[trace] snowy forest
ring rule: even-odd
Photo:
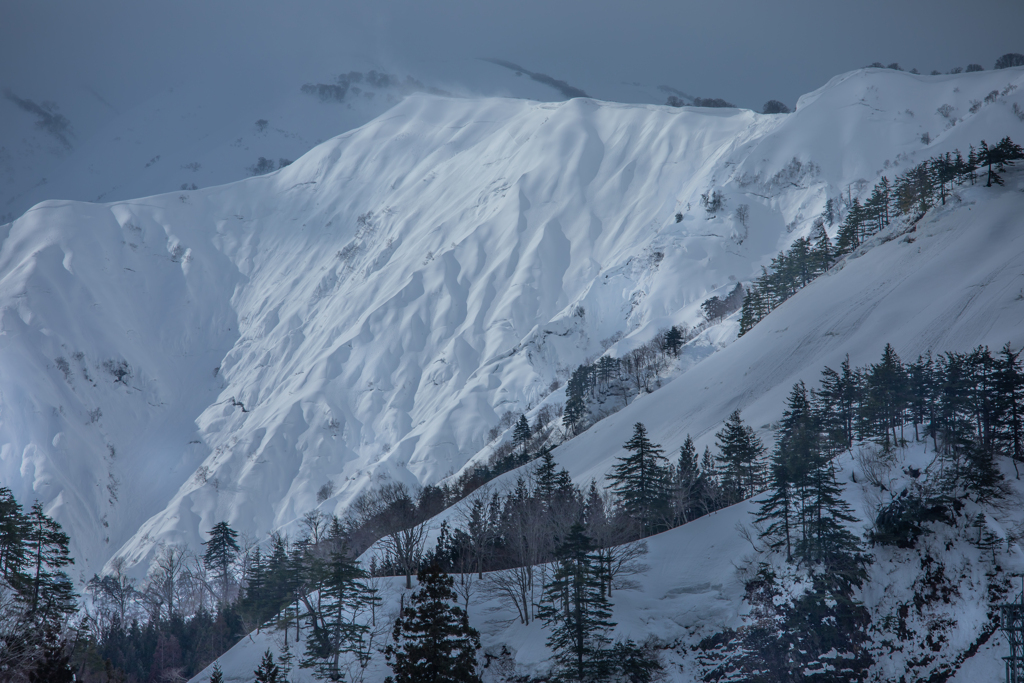
[[[511,456],[533,463],[508,492],[476,497],[451,524],[444,520],[429,548],[429,521],[463,496],[458,488],[387,486],[362,497],[344,519],[313,510],[303,517],[304,534],[240,544],[239,533],[223,522],[214,525],[201,556],[171,547],[157,559],[156,571],[144,587],[119,572],[89,580],[84,615],[68,575],[68,535],[35,504],[27,512],[7,489],[0,489],[0,576],[2,583],[3,667],[12,680],[144,681],[195,674],[250,631],[273,630],[284,637],[284,653],[275,661],[269,650],[254,678],[262,683],[287,680],[292,667],[312,669],[323,680],[352,680],[350,666],[364,666],[392,629],[396,681],[417,681],[425,659],[407,648],[428,648],[433,666],[461,671],[454,680],[473,681],[479,637],[465,619],[475,592],[489,593],[512,608],[522,623],[543,622],[555,659],[554,678],[575,681],[650,681],[662,667],[653,644],[610,640],[611,595],[645,570],[646,538],[752,497],[758,506],[751,522],[765,553],[784,558],[785,576],[767,562],[747,581],[747,598],[757,619],[744,629],[723,632],[700,643],[713,680],[785,681],[797,669],[839,680],[864,680],[872,661],[866,643],[872,618],[855,594],[866,580],[873,546],[913,547],[930,522],[953,525],[966,514],[978,532],[977,547],[992,551],[1001,541],[984,529],[984,515],[973,508],[1008,495],[996,459],[1008,457],[1016,470],[1024,460],[1024,364],[1008,344],[995,354],[984,348],[903,362],[888,344],[876,364],[823,369],[818,387],[795,384],[773,429],[776,441],[770,450],[735,411],[716,435],[717,450],[698,453],[691,438],[673,455],[651,441],[644,423],[636,423],[607,479],[580,488],[556,463],[557,448],[541,447],[524,416],[516,422]],[[843,497],[835,459],[857,445],[880,489],[883,473],[912,444],[929,444],[934,459],[924,471],[912,471],[913,482],[877,509],[864,539],[848,530],[858,520]],[[389,625],[379,606],[380,577],[403,576],[409,589],[415,574],[420,588],[398,620]],[[783,583],[799,580],[810,586],[798,599],[786,601]],[[591,378],[580,394],[599,390],[596,371],[573,374]],[[369,548],[379,549],[365,568],[355,559]]]

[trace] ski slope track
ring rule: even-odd
[[[281,171],[218,187],[105,204],[46,201],[0,229],[0,476],[22,501],[40,500],[74,538],[75,570],[86,578],[119,555],[140,573],[160,543],[198,544],[218,520],[256,537],[289,525],[317,503],[317,490],[332,481],[333,494],[320,509],[340,513],[361,492],[388,479],[424,485],[456,472],[487,446],[487,433],[504,411],[527,412],[565,397],[549,387],[579,363],[606,352],[618,354],[674,323],[696,324],[701,301],[756,276],[773,255],[807,232],[827,198],[860,191],[934,154],[1024,132],[1011,106],[1024,101],[1023,69],[932,77],[872,69],[844,74],[802,99],[792,115],[763,116],[743,110],[624,105],[577,98],[563,103],[411,96],[373,121],[320,145]],[[735,407],[755,426],[775,421],[793,380],[813,381],[824,364],[874,361],[887,340],[905,357],[988,344],[1024,344],[1022,176],[1010,172],[1004,189],[973,188],[923,219],[913,234],[880,244],[813,283],[737,342],[728,322],[681,376],[559,448],[558,459],[580,482],[605,474],[637,419],[670,451],[690,432],[704,444]],[[709,219],[698,197],[714,188],[726,193],[726,210]],[[746,227],[732,213],[740,203],[751,206]],[[1007,92],[970,111],[992,91]]]

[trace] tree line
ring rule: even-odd
[[[754,522],[764,546],[807,575],[811,589],[795,602],[778,602],[781,578],[766,564],[748,584],[748,600],[766,624],[788,624],[784,629],[753,627],[722,635],[723,667],[745,667],[743,652],[771,652],[781,666],[824,667],[831,651],[841,651],[857,677],[865,668],[866,611],[854,598],[871,558],[849,527],[857,521],[843,499],[833,459],[858,443],[871,443],[883,461],[911,442],[930,442],[939,464],[933,487],[902,493],[877,511],[869,541],[908,547],[923,530],[924,521],[946,519],[964,497],[984,502],[1003,495],[997,454],[1024,461],[1024,367],[1008,344],[995,354],[985,347],[902,361],[888,344],[879,362],[860,368],[824,368],[818,387],[793,386],[770,452],[736,410],[716,435],[717,450],[699,453],[690,437],[670,459],[639,422],[604,481],[577,486],[546,446],[533,453],[528,422],[518,420],[513,441],[520,458],[536,463],[522,472],[508,490],[479,494],[448,517],[428,549],[429,520],[444,508],[443,489],[427,486],[416,494],[395,483],[361,496],[343,519],[314,510],[304,516],[297,541],[276,533],[264,544],[250,543],[224,522],[213,525],[200,557],[169,545],[158,553],[148,580],[139,588],[116,562],[112,574],[89,581],[86,615],[76,622],[77,597],[66,574],[68,538],[37,503],[26,513],[6,489],[0,490],[1,662],[24,680],[136,681],[193,675],[251,630],[275,629],[285,646],[274,665],[284,681],[296,665],[326,680],[340,680],[367,664],[396,626],[382,616],[379,576],[404,576],[409,589],[413,578],[438,574],[451,603],[467,615],[474,593],[495,597],[525,624],[538,621],[546,626],[557,669],[566,680],[611,680],[628,675],[642,681],[659,666],[649,646],[610,641],[612,592],[631,587],[635,573],[644,571],[645,538],[754,496],[758,504]],[[370,546],[377,548],[367,568],[353,559]],[[835,628],[809,632],[818,617]],[[443,619],[460,624],[463,617],[447,608]],[[404,617],[412,629],[423,617]]]
[[[1002,173],[1017,160],[1024,158],[1024,148],[1005,137],[992,147],[982,140],[978,148],[971,146],[966,159],[959,150],[930,158],[890,180],[883,175],[863,203],[859,197],[848,199],[845,217],[840,225],[834,246],[825,227],[834,225],[842,212],[841,203],[829,197],[820,216],[814,220],[811,236],[797,239],[787,252],[779,254],[754,282],[744,297],[740,322],[740,337],[747,332],[771,311],[830,268],[835,261],[859,248],[868,238],[884,229],[897,219],[908,216],[918,218],[937,203],[945,204],[955,187],[978,182],[979,171],[987,187],[1003,184]]]

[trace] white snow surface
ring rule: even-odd
[[[106,204],[44,201],[0,231],[0,478],[23,502],[38,498],[73,537],[77,571],[86,578],[118,554],[142,572],[159,543],[198,544],[218,520],[259,538],[317,505],[317,490],[331,480],[336,491],[321,509],[340,513],[357,494],[388,478],[421,485],[455,472],[481,450],[500,413],[530,411],[580,362],[649,338],[672,323],[696,323],[699,302],[737,281],[750,281],[773,254],[807,231],[827,198],[862,189],[933,154],[1024,132],[1011,107],[1024,99],[1024,69],[933,77],[870,69],[842,75],[802,99],[794,115],[765,116],[738,109],[679,109],[578,99],[562,103],[411,96],[370,123],[322,144],[281,171],[223,186]],[[823,364],[874,361],[887,340],[903,355],[1023,342],[1021,180],[1011,172],[1005,189],[974,188],[928,216],[910,236],[879,245],[808,287],[736,343],[720,334],[713,352],[667,385],[558,449],[558,460],[581,482],[605,474],[637,419],[670,451],[691,432],[702,446],[735,407],[756,427],[776,420],[791,382],[815,379]],[[714,187],[727,194],[726,211],[708,220],[697,200]],[[732,216],[738,204],[751,205],[747,228]],[[974,112],[968,109],[995,89],[997,97]],[[955,109],[948,119],[936,111],[947,102]]]

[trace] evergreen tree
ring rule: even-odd
[[[722,507],[721,499],[722,497],[720,485],[714,458],[711,453],[710,449],[707,445],[701,457],[701,463],[700,467],[703,486],[702,502],[704,506],[704,514],[709,514]]]
[[[763,319],[765,312],[764,297],[765,299],[764,290],[755,285],[746,290],[743,300],[739,325],[739,337],[750,331],[756,323]]]
[[[0,487],[0,577],[12,586],[16,588],[28,579],[23,573],[26,562],[24,541],[29,532],[28,520],[24,513],[21,505],[14,497],[12,492],[7,487]]]
[[[516,424],[513,434],[513,441],[514,447],[518,449],[521,453],[525,453],[526,449],[531,437],[530,427],[525,415],[521,415]]]
[[[547,644],[553,651],[559,674],[567,681],[594,682],[604,679],[608,667],[606,649],[610,641],[606,633],[616,624],[610,621],[611,607],[602,589],[602,568],[595,554],[593,545],[580,524],[574,524],[557,554],[557,562],[551,581],[545,584],[539,617],[551,631]]]
[[[586,412],[586,406],[585,397],[588,386],[588,378],[589,374],[585,366],[581,365],[572,374],[566,388],[566,402],[563,412],[562,422],[567,431],[575,436],[582,431]]]
[[[393,631],[393,643],[386,647],[385,654],[394,675],[387,678],[386,683],[480,683],[480,678],[476,671],[476,650],[480,649],[479,633],[469,625],[466,613],[455,604],[457,597],[453,589],[453,578],[434,567],[423,569],[419,576],[420,588],[410,596],[410,605],[403,609],[395,623]]]
[[[332,552],[326,561],[313,557],[309,566],[308,593],[302,600],[307,612],[304,616],[310,627],[305,646],[305,655],[299,665],[303,668],[313,668],[315,677],[338,682],[343,679],[340,663],[342,653],[364,654],[364,640],[370,628],[360,616],[380,600],[375,591],[365,584],[366,572],[347,558],[344,551]]]
[[[31,614],[39,615],[43,620],[54,620],[76,612],[76,596],[72,582],[62,568],[74,563],[69,551],[70,539],[57,522],[45,514],[41,503],[35,502],[27,516],[27,531],[23,545],[28,566],[26,591]]]
[[[835,222],[837,215],[837,202],[832,198],[828,198],[820,215],[824,222],[826,222],[830,228]]]
[[[908,404],[908,381],[905,368],[892,346],[887,343],[880,363],[871,365],[865,377],[864,399],[861,408],[859,429],[864,437],[879,439],[886,453],[903,441],[902,436],[897,437],[896,430],[904,424],[904,417]]]
[[[839,256],[850,253],[860,246],[861,240],[861,223],[863,219],[863,210],[859,199],[854,199],[847,213],[847,215],[839,230],[835,247],[836,255]]]
[[[799,490],[805,483],[809,468],[813,467],[820,455],[820,436],[805,385],[801,382],[794,385],[788,398],[770,468],[770,495],[759,502],[761,506],[755,520],[760,524],[768,523],[760,537],[767,540],[769,547],[777,550],[784,547],[787,559],[791,559],[794,540],[798,530]]]
[[[625,510],[640,525],[642,534],[646,536],[655,533],[659,521],[663,519],[668,507],[668,474],[662,448],[649,440],[645,426],[639,422],[634,425],[633,437],[622,447],[631,453],[619,459],[608,478],[612,481],[610,487],[619,497]]]
[[[224,683],[223,673],[218,661],[214,663],[210,678],[209,679],[209,683]]]
[[[665,348],[674,356],[678,356],[681,347],[684,341],[682,331],[676,326],[672,326],[665,334]]]
[[[996,373],[996,383],[999,406],[998,437],[1006,453],[1013,461],[1018,480],[1019,478],[1018,462],[1024,461],[1024,370],[1020,361],[1021,351],[1014,353],[1008,342],[1000,352]]]
[[[765,451],[763,444],[751,428],[743,423],[739,409],[731,414],[722,430],[716,433],[717,442],[720,453],[718,459],[718,468],[721,478],[720,484],[728,505],[744,500],[756,492],[760,475],[762,457]]]
[[[815,401],[815,414],[825,439],[824,446],[831,456],[852,448],[861,387],[859,374],[852,369],[847,355],[842,364],[839,372],[827,367],[823,370],[820,388],[814,395]]]
[[[564,469],[558,469],[553,456],[553,450],[549,448],[544,448],[539,459],[540,462],[535,472],[536,489],[535,494],[544,504],[547,510],[551,510],[557,500],[572,497],[574,490],[569,473]]]
[[[834,247],[833,247],[823,222],[816,221],[814,225],[814,246],[813,251],[814,269],[815,275],[825,272],[830,268],[834,260]]]
[[[267,649],[263,655],[261,662],[257,669],[254,671],[255,683],[279,683],[280,670],[277,664],[275,664],[273,655],[270,649]],[[335,680],[341,680],[340,678]]]
[[[682,524],[697,518],[702,514],[704,490],[705,485],[698,465],[696,447],[689,433],[680,449],[679,457],[673,473],[674,477],[673,485],[674,493],[674,515],[676,524]]]
[[[213,575],[216,582],[220,584],[220,600],[222,604],[228,604],[228,595],[232,580],[232,567],[240,551],[237,541],[238,532],[232,529],[227,523],[222,521],[214,525],[210,532],[208,540],[202,543],[206,548],[203,558],[205,566]]]

